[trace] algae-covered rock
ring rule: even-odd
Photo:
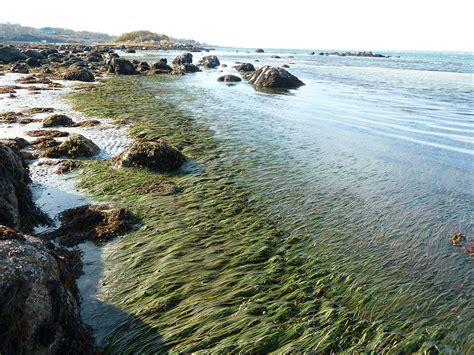
[[[89,139],[79,134],[70,134],[66,139],[58,148],[68,156],[72,158],[85,157],[92,157],[100,152],[100,148],[93,142]]]
[[[82,323],[80,315],[79,297],[74,278],[74,271],[66,260],[71,253],[65,250],[61,251],[51,245],[47,246],[38,239],[5,226],[0,225],[0,354],[91,354],[95,353],[93,342],[89,329]]]
[[[186,157],[176,148],[168,144],[162,140],[156,141],[136,141],[131,145],[129,149],[124,152],[114,159],[116,167],[146,167],[154,170],[166,172],[178,169],[186,161]]]
[[[43,236],[48,239],[54,239],[63,245],[70,246],[76,245],[87,240],[89,240],[97,244],[101,244],[130,230],[133,225],[133,220],[130,214],[124,209],[110,208],[106,206],[96,205],[85,205],[64,211],[59,216],[61,225],[58,229]]]
[[[71,126],[75,123],[74,122],[71,118],[65,115],[61,114],[54,114],[50,116],[49,116],[44,119],[42,123],[43,127],[48,127],[67,126]]]
[[[90,82],[94,82],[95,80],[93,73],[89,70],[76,68],[77,69],[72,69],[65,73],[64,75],[64,79],[67,80],[75,81]]]

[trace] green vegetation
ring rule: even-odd
[[[115,77],[100,85],[97,91],[74,92],[70,97],[76,109],[91,115],[112,118],[119,124],[128,122],[131,136],[153,139],[161,138],[181,148],[193,162],[185,175],[162,174],[135,168],[114,169],[109,162],[99,161],[84,163],[79,184],[95,198],[129,210],[142,220],[143,227],[105,246],[104,283],[100,297],[102,301],[115,306],[130,315],[127,322],[121,323],[108,339],[106,353],[150,352],[242,352],[246,353],[314,351],[319,353],[340,352],[424,352],[431,353],[455,351],[467,346],[459,343],[446,324],[418,327],[416,323],[391,317],[380,318],[365,316],[359,311],[372,299],[371,290],[353,287],[354,277],[336,269],[330,269],[311,252],[312,244],[307,235],[281,228],[268,218],[259,196],[234,178],[248,161],[226,163],[224,146],[227,142],[218,140],[209,128],[200,124],[166,99],[169,88],[164,82],[181,78],[153,77]],[[176,184],[181,192],[164,196],[157,196],[143,188],[161,180]]]
[[[36,28],[7,23],[0,23],[0,42],[40,42],[44,41],[50,43],[87,43],[109,41],[114,37],[104,33],[99,33],[84,31],[75,31],[61,28],[45,27],[40,29]]]
[[[169,41],[169,37],[163,34],[160,34],[149,31],[143,30],[139,30],[141,31],[136,31],[125,33],[121,35],[117,38],[117,42],[131,42],[136,43],[155,42],[159,44],[161,40]]]

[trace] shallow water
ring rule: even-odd
[[[245,168],[233,173],[235,179],[252,188],[263,200],[262,207],[271,218],[291,233],[310,235],[314,244],[307,249],[310,255],[321,259],[339,273],[356,275],[357,285],[370,290],[372,299],[364,312],[375,319],[388,314],[404,314],[409,318],[426,320],[430,325],[440,321],[455,325],[456,331],[472,335],[474,314],[474,278],[472,259],[448,243],[448,236],[458,230],[471,237],[474,233],[473,215],[474,207],[474,159],[473,56],[469,53],[398,52],[399,58],[388,59],[323,56],[309,56],[306,52],[274,51],[263,54],[223,51],[214,53],[228,66],[223,72],[236,73],[231,67],[235,61],[277,65],[290,64],[290,71],[307,84],[302,88],[279,94],[259,92],[245,82],[229,85],[217,82],[221,69],[185,76],[170,84],[168,99],[177,103],[199,121],[209,125],[226,144],[222,152],[222,159]],[[135,56],[152,62],[163,54],[139,53]],[[195,98],[183,104],[181,99],[184,93]],[[279,54],[283,59],[271,59],[270,54]],[[165,57],[173,58],[177,53],[167,53]],[[202,56],[195,54],[195,62]]]

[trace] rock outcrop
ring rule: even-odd
[[[290,73],[284,69],[275,67],[268,66],[264,66],[255,71],[249,78],[249,83],[257,87],[264,88],[297,88],[305,84],[295,76]]]
[[[28,57],[16,48],[12,46],[1,46],[0,49],[0,62],[2,62],[6,64],[14,62],[20,60],[24,60]]]
[[[115,158],[115,165],[118,167],[144,167],[163,172],[177,170],[186,161],[186,157],[176,148],[168,144],[161,140],[156,141],[134,141],[130,148]]]
[[[32,198],[32,194],[29,188],[30,179],[28,170],[22,159],[18,150],[10,148],[0,143],[0,224],[13,228],[29,231],[33,226],[39,223],[47,223],[48,219],[34,204]]]
[[[72,253],[43,243],[38,239],[2,225],[0,226],[0,353],[5,354],[94,354],[95,350],[89,329],[83,324],[80,316],[79,297],[75,282],[74,270],[70,266],[76,263],[68,262]]]

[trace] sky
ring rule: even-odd
[[[163,2],[155,0],[125,1],[83,0],[79,1],[37,0],[23,0],[20,7],[16,1],[4,1],[0,13],[0,23],[10,22],[33,27],[49,26],[109,33],[115,35],[134,30],[149,30],[178,38],[188,38],[215,45],[242,47],[377,50],[447,50],[474,51],[473,0],[332,0],[328,1],[294,0],[277,1],[239,0],[232,1],[220,0],[208,0],[204,2],[184,0]]]

